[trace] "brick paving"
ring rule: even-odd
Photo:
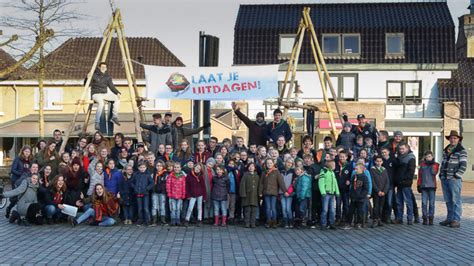
[[[465,200],[462,227],[457,230],[437,225],[432,226],[414,225],[391,225],[373,229],[325,231],[314,229],[266,229],[262,227],[255,229],[247,229],[239,226],[215,227],[207,225],[201,228],[191,227],[158,227],[150,228],[131,226],[118,226],[107,228],[94,227],[83,225],[73,228],[66,225],[34,226],[26,227],[8,224],[2,213],[0,219],[0,264],[124,264],[165,264],[169,265],[196,264],[238,265],[282,264],[339,264],[343,265],[356,264],[403,264],[456,264],[469,265],[474,263],[474,201],[472,192],[464,195]],[[443,202],[438,201],[435,220],[436,224],[444,218],[445,210]],[[474,185],[466,183],[466,191],[470,191]],[[441,191],[437,191],[438,199],[441,200]]]

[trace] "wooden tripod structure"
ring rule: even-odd
[[[124,34],[124,26],[122,22],[120,10],[116,9],[113,13],[112,17],[108,25],[103,34],[103,38],[92,66],[87,76],[87,80],[80,100],[74,103],[53,103],[59,105],[68,104],[72,104],[76,105],[74,115],[68,130],[65,132],[65,136],[59,152],[63,152],[66,146],[68,140],[75,127],[75,125],[81,106],[88,104],[85,120],[82,129],[82,134],[86,134],[88,125],[92,111],[93,101],[88,100],[91,80],[99,62],[105,62],[107,58],[114,33],[116,33],[118,42],[122,57],[123,64],[124,66],[130,94],[130,100],[120,100],[123,102],[131,102],[134,117],[135,131],[139,142],[143,142],[142,138],[140,125],[140,121],[144,119],[144,115],[142,109],[141,110],[142,102],[147,99],[139,97],[139,91],[137,86],[129,49],[127,41]]]
[[[306,6],[302,12],[302,16],[296,36],[284,80],[283,86],[279,96],[278,105],[284,107],[283,117],[286,118],[289,108],[300,108],[306,110],[320,111],[328,113],[332,128],[331,132],[335,140],[337,137],[337,130],[334,121],[334,116],[328,96],[326,81],[327,80],[331,93],[333,97],[338,116],[342,121],[342,114],[339,108],[336,94],[321,50],[310,14],[310,8]],[[295,81],[299,57],[306,32],[309,34],[311,48],[323,94],[323,98],[326,106],[326,110],[321,110],[316,106],[308,104],[299,104],[290,101],[290,96],[295,86]],[[288,82],[290,87],[287,89]],[[286,100],[284,98],[286,92]]]

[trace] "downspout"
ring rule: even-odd
[[[18,105],[19,101],[17,87],[16,89],[16,84],[13,84],[12,89],[14,90],[15,94],[15,112],[14,119],[17,119],[18,117]]]

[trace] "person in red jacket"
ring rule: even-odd
[[[180,214],[182,207],[183,199],[187,198],[186,197],[186,174],[182,171],[180,162],[175,162],[173,166],[173,172],[169,176],[167,180],[166,186],[166,190],[168,195],[171,215],[171,226],[175,225],[178,226],[180,225]]]
[[[435,206],[435,194],[437,186],[436,177],[439,171],[439,163],[435,162],[431,151],[426,151],[424,154],[424,159],[421,163],[419,168],[417,184],[418,192],[422,194],[422,213],[423,225],[433,225],[434,214]]]
[[[197,225],[198,227],[202,225],[202,207],[203,199],[206,198],[206,187],[203,172],[203,167],[201,163],[197,163],[186,177],[186,196],[189,200],[189,203],[185,220],[184,224],[186,227],[189,223],[191,215],[193,211],[195,205],[197,205],[198,214],[198,218]]]

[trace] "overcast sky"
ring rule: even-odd
[[[355,1],[315,0],[299,1],[272,1],[268,0],[250,1],[228,0],[116,0],[114,4],[121,9],[124,23],[126,36],[133,37],[156,37],[183,62],[189,66],[198,66],[198,41],[199,31],[204,31],[208,34],[220,37],[220,66],[228,66],[232,64],[233,48],[233,32],[239,5],[249,3],[312,3],[357,2]],[[77,28],[87,28],[93,36],[101,36],[103,30],[106,26],[111,14],[109,0],[81,0],[85,3],[78,6],[79,11],[89,15],[89,20],[78,22]],[[457,26],[458,17],[468,12],[469,0],[447,0],[454,20]],[[359,2],[395,2],[382,0],[365,0]],[[0,16],[4,16],[7,9],[1,9]],[[6,35],[13,32],[8,29],[3,29]],[[1,4],[13,0],[0,0]]]

